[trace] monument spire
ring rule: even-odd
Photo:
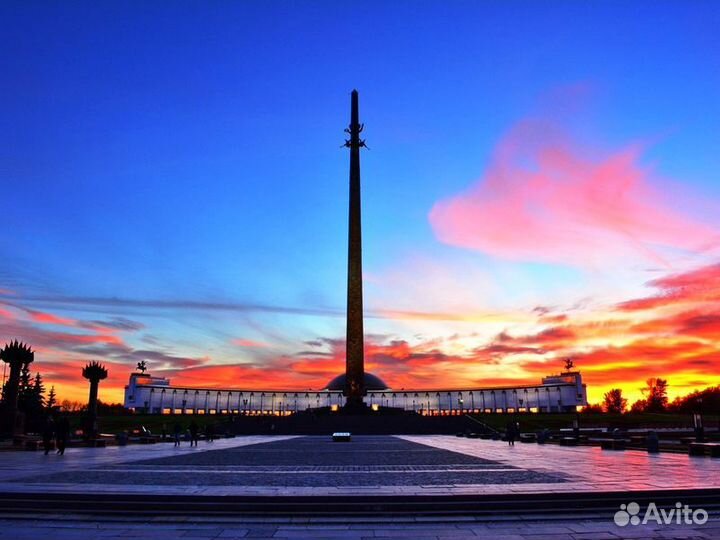
[[[365,146],[365,142],[359,138],[364,126],[359,123],[358,100],[358,91],[353,89],[351,96],[351,119],[349,127],[345,130],[351,137],[346,141],[344,145],[350,149],[348,254],[347,314],[346,337],[346,379],[344,391],[346,398],[346,408],[357,409],[364,407],[363,397],[366,393],[364,377],[364,341],[363,318],[362,259],[360,172],[360,148]]]

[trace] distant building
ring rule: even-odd
[[[545,377],[539,385],[456,389],[439,388],[430,390],[390,389],[380,378],[368,373],[364,374],[367,393],[365,401],[371,408],[396,407],[426,415],[454,415],[469,412],[574,412],[578,406],[587,406],[586,387],[579,372],[570,371]],[[346,403],[343,394],[345,375],[334,378],[323,390],[305,391],[276,389],[200,388],[172,386],[169,379],[142,373],[133,373],[125,390],[124,406],[131,410],[156,414],[218,414],[285,415],[319,407],[340,408]]]

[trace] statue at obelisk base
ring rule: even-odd
[[[351,96],[351,119],[349,127],[345,131],[351,137],[344,143],[350,150],[349,201],[348,258],[346,345],[346,376],[344,392],[346,399],[345,409],[349,412],[363,411],[367,408],[363,398],[366,394],[364,375],[364,340],[363,317],[362,254],[360,176],[360,148],[365,146],[365,142],[359,138],[364,126],[359,123],[358,100],[358,92],[353,90]]]

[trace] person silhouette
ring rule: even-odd
[[[199,427],[195,420],[194,419],[190,425],[190,440],[191,446],[196,446],[198,445],[199,433]]]
[[[52,442],[55,432],[55,427],[53,418],[50,416],[48,416],[45,421],[42,434],[43,439],[44,455],[48,455],[52,447]]]
[[[57,449],[57,454],[64,455],[64,453],[70,433],[70,426],[68,418],[64,416],[59,419],[55,428]]]
[[[173,430],[174,440],[174,447],[179,447],[180,445],[180,438],[182,430],[182,428],[180,424],[179,423],[175,423]]]
[[[514,446],[516,435],[517,437],[517,427],[516,422],[512,421],[507,423],[506,430],[506,435],[509,446]]]

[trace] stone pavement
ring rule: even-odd
[[[633,490],[690,489],[720,487],[720,459],[671,454],[651,455],[635,451],[613,452],[590,447],[567,447],[519,443],[513,448],[502,442],[439,436],[357,437],[350,443],[331,443],[327,437],[248,436],[202,444],[196,448],[163,444],[104,448],[70,448],[64,456],[44,455],[40,452],[4,452],[0,461],[0,492],[31,493],[101,493],[167,495],[265,495],[394,495],[521,495],[525,493],[559,493],[627,491],[631,503]],[[156,515],[125,517],[114,515],[103,516],[17,513],[10,507],[0,508],[0,539],[23,539],[186,538],[360,539],[385,538],[453,539],[491,537],[495,540],[568,540],[634,538],[720,539],[720,524],[715,504],[705,525],[655,524],[619,527],[613,523],[615,508],[583,512],[563,510],[548,516],[533,506],[530,514],[516,512],[502,516],[502,511],[482,515],[359,517],[340,514],[329,517],[294,514],[286,519],[269,515],[254,518],[230,513],[219,515]]]
[[[490,458],[499,463],[509,466],[521,467],[540,473],[556,474],[560,472],[571,474],[574,479],[568,482],[542,486],[527,484],[500,487],[497,491],[525,492],[533,490],[555,492],[587,490],[592,491],[632,491],[645,490],[720,488],[720,459],[707,457],[665,453],[655,454],[634,450],[612,451],[586,446],[568,447],[530,443],[516,443],[513,448],[500,441],[487,441],[444,436],[398,436],[402,439],[483,458]]]
[[[191,448],[185,443],[179,449],[168,443],[104,448],[70,448],[64,456],[44,455],[40,452],[4,452],[0,461],[0,492],[173,494],[190,495],[484,495],[500,494],[621,491],[720,487],[720,459],[674,454],[649,455],[638,451],[612,452],[593,447],[568,447],[517,443],[513,448],[502,442],[441,436],[358,437],[349,443],[330,443],[328,437],[247,436],[220,440]]]
[[[511,521],[476,521],[470,517],[458,516],[449,520],[425,519],[365,520],[337,518],[331,521],[295,520],[254,520],[214,522],[210,520],[186,522],[180,517],[175,523],[167,522],[114,519],[91,521],[59,516],[55,518],[26,519],[8,518],[0,519],[0,539],[27,540],[46,539],[63,540],[139,539],[240,539],[337,540],[392,539],[452,540],[488,538],[495,540],[573,540],[636,539],[705,539],[720,538],[720,523],[716,522],[700,526],[684,525],[644,525],[619,527],[614,524],[610,515],[605,519],[562,519],[551,521],[519,518]]]
[[[78,471],[49,474],[21,479],[28,484],[66,483],[115,485],[121,482],[157,486],[183,486],[200,484],[210,486],[260,486],[288,489],[297,487],[355,489],[359,488],[431,486],[538,483],[550,484],[565,481],[562,474],[540,473],[515,466],[503,465],[491,460],[387,436],[358,436],[350,443],[334,443],[327,437],[303,437],[287,440],[151,459]]]

